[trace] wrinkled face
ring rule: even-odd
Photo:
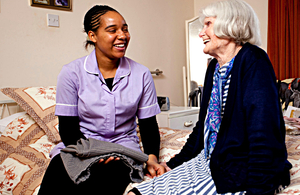
[[[112,60],[118,59],[124,56],[130,39],[130,36],[126,22],[122,16],[118,13],[113,11],[109,11],[101,16],[101,24],[96,33],[89,31],[89,36],[90,40],[94,42],[95,44],[96,53],[97,57],[101,57],[108,58]]]
[[[228,42],[228,40],[221,39],[216,36],[213,29],[214,27],[214,23],[216,19],[215,17],[208,17],[204,19],[204,26],[202,30],[199,34],[199,37],[203,39],[203,43],[205,44],[205,47],[203,51],[206,55],[207,54],[214,56],[217,55],[220,51],[220,50],[225,44],[224,40],[225,41]]]

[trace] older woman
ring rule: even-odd
[[[279,101],[275,75],[270,61],[266,53],[258,47],[261,42],[258,19],[252,8],[243,1],[230,0],[213,3],[204,8],[200,16],[203,27],[199,35],[205,45],[204,52],[214,57],[207,70],[204,87],[203,98],[200,109],[199,120],[182,151],[165,165],[170,171],[161,176],[139,186],[131,191],[137,194],[181,194],[223,194],[228,193],[245,194],[272,194],[288,185],[290,181],[289,170],[292,166],[287,160],[287,154],[285,144],[285,129]]]

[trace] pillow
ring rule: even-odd
[[[295,78],[288,78],[280,81],[283,82],[288,83],[288,84],[292,82]]]
[[[25,194],[25,192],[29,195],[37,193],[46,169],[50,161],[49,157],[49,153],[55,145],[51,142],[49,142],[46,134],[28,114],[23,115],[18,117],[10,123],[8,125],[0,138],[0,194]]]
[[[56,143],[61,142],[60,136],[58,130],[58,119],[55,115],[56,86],[52,86],[48,87],[37,87],[15,88],[2,88],[1,91],[6,95],[11,98],[19,104],[37,123],[45,132],[51,142]]]
[[[25,114],[27,112],[18,112],[20,113],[16,113],[4,118],[0,120],[0,136],[4,130],[5,130],[6,126],[16,118]]]

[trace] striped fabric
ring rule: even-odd
[[[168,172],[147,182],[141,184],[136,187],[142,195],[215,195],[217,194],[215,185],[212,179],[210,169],[208,165],[208,162],[205,157],[204,150],[198,155],[198,156]],[[241,195],[245,192],[239,192],[237,193],[226,193],[226,195],[232,194],[233,195]]]
[[[231,74],[230,74],[228,78],[224,88],[222,92],[222,107],[221,114],[221,118],[223,118],[225,107],[228,94],[229,84],[230,84]],[[220,68],[221,73],[222,74],[220,75],[225,74],[225,70],[223,70],[223,67],[225,68],[227,67],[224,67],[225,65]]]
[[[205,143],[204,147],[207,158],[210,158],[216,144],[217,140],[217,134],[218,134],[225,108],[228,92],[231,76],[230,72],[232,68],[235,57],[232,60],[220,67],[219,63],[216,64],[215,70],[213,78],[213,85],[210,99],[207,111],[204,128],[204,143]]]

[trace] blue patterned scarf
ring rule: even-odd
[[[223,97],[224,93],[224,89],[229,77],[233,64],[235,57],[230,61],[230,62],[224,65],[220,68],[219,62],[218,64],[217,62],[216,66],[213,79],[213,85],[210,99],[207,113],[207,117],[205,123],[205,142],[204,146],[206,157],[209,158],[216,144],[217,139],[217,135],[219,131],[221,123],[222,117],[222,105],[225,106],[224,102],[222,104],[222,97]]]

